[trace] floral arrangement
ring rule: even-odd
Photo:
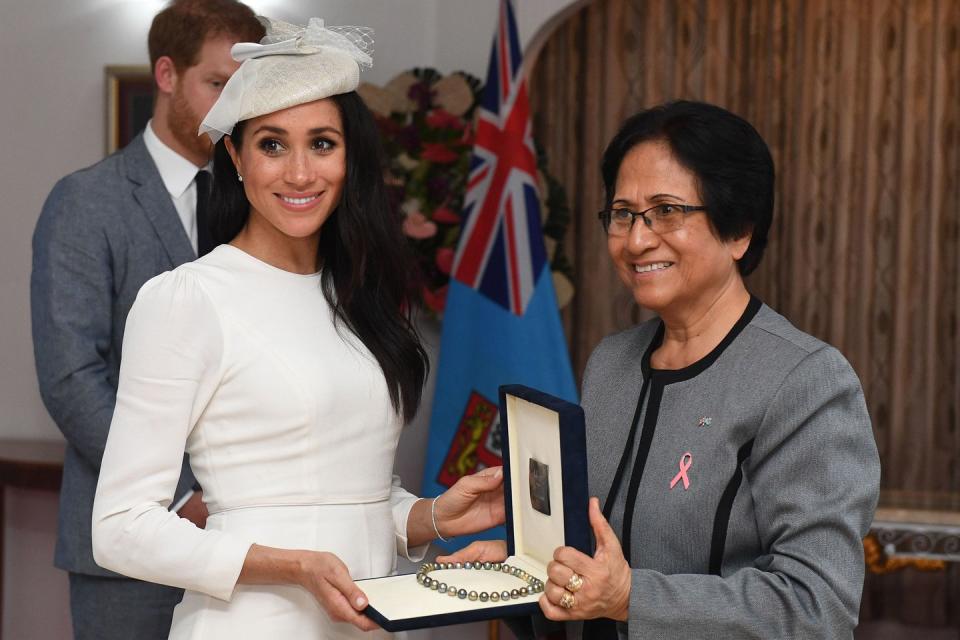
[[[424,308],[440,318],[445,306],[451,271],[461,228],[461,214],[473,144],[474,124],[473,117],[482,87],[480,80],[463,72],[443,76],[434,69],[415,69],[399,75],[384,87],[362,84],[358,91],[376,116],[388,160],[386,179],[392,206],[403,213],[403,230],[415,249],[421,272],[421,295]],[[539,176],[544,235],[560,307],[565,306],[573,296],[572,268],[564,253],[563,238],[569,223],[569,212],[561,185],[544,172],[545,158],[538,152]]]

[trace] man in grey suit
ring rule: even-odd
[[[155,275],[197,258],[213,246],[202,216],[208,188],[207,171],[212,149],[207,136],[198,136],[199,124],[238,65],[230,56],[230,47],[237,41],[259,41],[264,30],[248,6],[234,0],[174,0],[153,19],[148,41],[156,95],[151,122],[128,146],[98,163],[59,180],[46,201],[34,233],[31,299],[34,348],[40,391],[46,407],[67,440],[55,564],[70,573],[71,610],[75,639],[167,638],[174,607],[183,595],[180,590],[121,577],[94,564],[91,546],[91,514],[99,469],[114,408],[126,316],[142,284]],[[175,496],[170,496],[170,506],[199,526],[204,526],[206,511],[186,460]]]

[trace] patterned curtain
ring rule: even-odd
[[[566,245],[575,262],[577,294],[564,316],[576,372],[581,373],[592,348],[604,336],[646,317],[613,274],[602,230],[593,213],[603,205],[598,159],[623,118],[645,107],[676,98],[704,100],[723,106],[751,120],[770,145],[778,171],[774,227],[763,263],[747,283],[752,291],[802,329],[838,347],[852,363],[863,384],[883,464],[883,488],[960,491],[960,40],[960,0],[595,0],[560,26],[546,42],[530,74],[536,136],[548,153],[552,173],[566,185],[574,218]],[[953,567],[945,574],[899,574],[869,578],[864,597],[864,619],[882,616],[912,622],[960,624],[960,573]]]

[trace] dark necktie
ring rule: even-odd
[[[197,172],[195,179],[196,191],[197,249],[198,258],[204,255],[215,247],[211,227],[211,222],[208,211],[208,207],[210,196],[210,184],[211,176],[209,172],[202,170]]]

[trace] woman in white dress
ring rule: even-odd
[[[314,19],[306,29],[271,22],[262,44],[237,44],[233,56],[244,61],[203,123],[216,143],[213,208],[226,243],[200,259],[150,280],[141,290],[128,318],[116,408],[101,470],[92,522],[96,562],[121,574],[187,589],[174,617],[170,638],[348,638],[377,626],[361,613],[367,601],[354,580],[394,572],[398,553],[419,560],[431,539],[485,529],[503,521],[501,472],[494,468],[464,479],[436,500],[421,500],[401,489],[391,471],[401,427],[416,411],[428,364],[407,315],[410,271],[398,224],[386,203],[375,123],[356,93],[360,64],[370,63],[363,38],[326,28]],[[184,451],[188,452],[210,514],[204,530],[168,511]]]

